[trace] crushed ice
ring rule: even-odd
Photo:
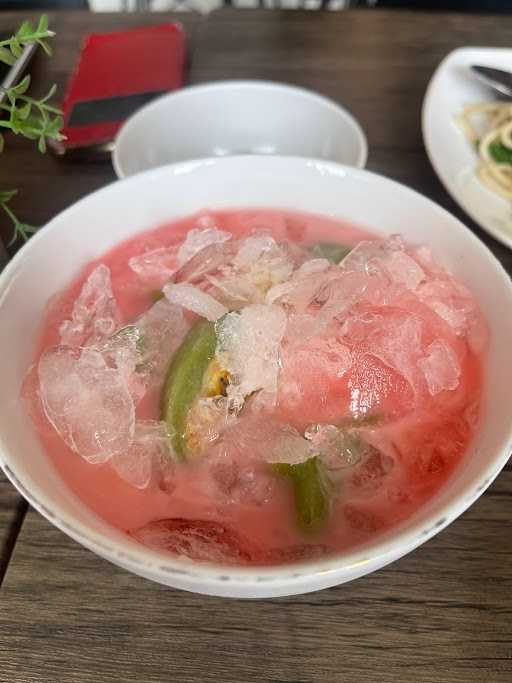
[[[142,253],[129,259],[128,264],[131,269],[136,273],[143,282],[150,284],[156,287],[160,287],[171,279],[178,268],[177,259],[177,249],[174,245],[168,248],[161,247],[151,250]]]
[[[361,460],[365,449],[361,440],[357,434],[347,430],[343,430],[336,426],[331,424],[312,424],[307,427],[305,433],[305,437],[310,443],[309,451],[311,455],[315,455],[321,459],[326,467],[330,470],[342,469],[353,466]]]
[[[49,348],[41,357],[38,366],[38,372],[42,402],[47,418],[69,447],[91,463],[102,463],[129,448],[132,443],[135,425],[135,414],[134,403],[123,375],[115,369],[109,368],[100,352],[87,347],[80,351],[61,346]]]
[[[166,298],[172,303],[183,307],[205,318],[210,321],[215,321],[228,313],[228,309],[220,303],[212,296],[193,285],[188,283],[180,283],[176,284],[169,284],[164,287],[163,292]]]
[[[272,477],[263,477],[261,467],[266,463],[298,464],[313,456],[319,457],[330,472],[354,468],[352,484],[366,490],[393,466],[354,432],[329,423],[310,424],[302,434],[290,425],[262,417],[275,407],[282,378],[287,404],[299,406],[309,381],[323,396],[334,379],[348,381],[348,409],[356,418],[378,408],[387,391],[405,392],[393,373],[411,388],[413,400],[458,388],[462,367],[455,347],[449,343],[450,334],[467,338],[470,348],[482,350],[486,339],[485,324],[469,291],[435,264],[428,248],[406,249],[400,237],[361,242],[336,266],[299,246],[279,242],[262,228],[237,241],[205,215],[180,246],[160,247],[130,258],[129,266],[147,286],[163,287],[164,297],[133,322],[122,326],[108,268],[101,263],[91,272],[73,306],[71,316],[59,326],[61,345],[45,350],[37,367],[42,405],[47,418],[66,443],[90,463],[110,462],[120,477],[136,488],[145,488],[153,481],[171,491],[175,464],[163,423],[136,420],[136,407],[150,386],[159,387],[170,359],[188,332],[187,310],[216,323],[218,362],[230,375],[226,397],[199,397],[190,413],[188,433],[198,452],[208,454],[214,483],[230,501],[266,501],[272,493]],[[447,340],[441,334],[425,347],[423,313],[426,309],[447,327]]]
[[[231,234],[212,227],[201,229],[194,229],[189,231],[185,240],[179,248],[177,254],[177,262],[179,267],[182,267],[185,263],[189,261],[200,252],[209,247],[215,244],[221,244],[231,239]]]
[[[258,232],[238,242],[236,250],[229,262],[224,265],[214,277],[209,277],[213,288],[219,295],[223,296],[226,304],[232,307],[254,303],[264,303],[267,292],[276,285],[287,281],[294,269],[294,261],[286,246],[279,244],[270,234],[263,232]]]
[[[274,400],[277,390],[279,367],[279,348],[286,326],[286,315],[280,307],[254,304],[243,308],[240,313],[230,313],[221,320],[217,326],[218,346],[218,354],[221,366],[226,368],[233,379],[228,389],[228,395],[238,396],[241,400],[255,391],[262,390]]]
[[[135,424],[133,440],[128,448],[115,454],[112,458],[111,463],[114,469],[121,478],[133,487],[141,489],[147,488],[155,474],[160,477],[163,472],[168,476],[174,468],[173,455],[170,451],[170,443],[165,424],[157,421],[140,421]]]
[[[437,339],[429,345],[426,351],[426,355],[418,361],[418,365],[424,374],[430,394],[434,396],[440,392],[446,390],[453,390],[458,387],[461,370],[457,356],[451,347],[443,339]]]
[[[72,318],[61,325],[61,339],[67,343],[48,348],[39,359],[37,373],[42,406],[46,417],[69,447],[90,463],[98,464],[110,461],[120,477],[136,488],[145,488],[154,477],[168,489],[172,466],[172,455],[169,450],[169,440],[161,423],[137,422],[135,407],[154,381],[158,385],[172,355],[181,343],[189,327],[181,307],[164,300],[159,301],[132,323],[120,327],[116,301],[112,292],[109,269],[102,265],[96,268],[87,279],[73,307]]]
[[[119,314],[116,302],[113,295],[109,268],[101,263],[91,272],[82,288],[79,296],[74,303],[70,319],[64,321],[59,327],[61,343],[68,346],[79,346],[96,343],[105,339],[113,333],[119,321]]]

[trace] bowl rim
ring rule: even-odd
[[[268,92],[277,91],[287,92],[316,102],[319,106],[332,111],[345,120],[352,129],[359,148],[358,156],[354,168],[365,168],[368,157],[368,144],[366,135],[360,123],[350,111],[334,100],[321,94],[306,88],[276,81],[253,79],[229,79],[218,81],[189,85],[159,96],[136,111],[124,122],[115,137],[111,157],[114,170],[119,180],[153,169],[147,168],[131,173],[124,172],[120,156],[120,150],[125,142],[130,137],[132,127],[136,125],[141,118],[177,100],[186,98],[197,93],[208,95],[211,91],[260,89]],[[186,160],[169,162],[165,166],[186,161],[195,161],[196,156]],[[234,154],[228,156],[248,156],[244,154]],[[272,156],[290,156],[277,154]]]
[[[231,582],[243,586],[283,582],[290,585],[321,576],[348,573],[366,565],[382,566],[413,549],[431,538],[462,514],[491,484],[508,461],[512,447],[512,422],[508,433],[482,470],[474,475],[454,499],[445,502],[437,512],[430,512],[424,520],[407,519],[381,536],[351,550],[307,561],[271,566],[237,566],[195,562],[186,558],[167,555],[138,544],[120,531],[118,539],[106,541],[102,533],[92,530],[73,515],[54,508],[51,500],[42,502],[11,463],[8,449],[0,432],[0,466],[9,480],[28,501],[44,517],[68,536],[99,555],[138,574],[149,572],[164,579],[173,576],[185,578],[196,587],[208,585],[212,588]],[[323,174],[329,172],[338,177],[352,176],[359,182],[384,184],[392,191],[408,195],[423,203],[431,213],[447,219],[460,230],[464,231],[468,240],[477,244],[482,254],[493,267],[512,303],[512,282],[501,264],[485,245],[457,218],[428,198],[403,184],[379,174],[365,170],[304,157],[282,156],[242,156],[236,157],[206,158],[191,164],[187,161],[156,168],[109,184],[87,195],[59,213],[18,252],[0,274],[0,308],[16,275],[16,270],[25,257],[40,241],[50,239],[53,232],[76,211],[86,209],[88,203],[121,187],[129,188],[144,179],[148,182],[161,175],[171,178],[178,172],[201,170],[204,166],[244,163],[266,163],[277,165],[284,163],[313,167]]]

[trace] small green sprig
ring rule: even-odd
[[[26,75],[18,84],[7,88],[0,88],[3,95],[0,105],[0,113],[4,111],[4,115],[0,120],[0,129],[6,129],[17,135],[36,141],[39,152],[46,153],[48,140],[62,141],[64,137],[61,133],[63,122],[62,112],[49,102],[56,92],[56,85],[52,86],[47,94],[40,99],[34,98],[27,94],[31,82],[30,75]],[[29,21],[23,22],[16,33],[7,40],[0,41],[0,61],[12,66],[22,54],[25,47],[36,42],[47,55],[51,55],[51,47],[47,41],[56,34],[48,29],[48,18],[43,14],[35,28]],[[12,221],[15,230],[10,245],[19,239],[26,241],[31,233],[35,232],[36,228],[18,220],[8,205],[8,203],[18,191],[15,190],[0,192],[0,206]],[[0,131],[0,153],[4,148],[4,136]]]
[[[17,194],[18,190],[10,190],[6,191],[0,191],[0,206],[12,221],[14,230],[13,231],[13,235],[8,245],[10,246],[19,239],[21,239],[26,242],[31,234],[35,232],[37,228],[28,224],[21,222],[12,211],[8,205],[9,201]]]
[[[34,28],[30,21],[23,22],[16,33],[8,39],[0,41],[0,61],[12,66],[21,55],[25,46],[35,43],[39,44],[49,57],[52,53],[51,47],[46,40],[55,36],[54,32],[48,29],[48,19],[47,15],[42,15],[39,20],[37,27]]]
[[[48,102],[56,92],[56,85],[52,86],[47,94],[40,99],[36,99],[26,94],[30,84],[30,76],[26,75],[19,84],[5,90],[8,103],[0,103],[0,109],[8,112],[9,116],[4,120],[0,120],[0,127],[9,129],[16,135],[20,134],[29,139],[38,141],[38,150],[42,153],[46,153],[46,139],[61,140],[65,137],[60,133],[63,123],[62,112]],[[4,145],[3,136],[0,132],[0,153],[3,149]]]

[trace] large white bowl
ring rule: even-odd
[[[8,477],[31,504],[61,530],[97,554],[137,574],[174,587],[221,596],[264,597],[302,593],[335,585],[369,573],[400,557],[433,536],[464,511],[490,484],[507,461],[512,442],[512,364],[509,359],[512,342],[512,287],[508,277],[491,253],[458,220],[424,197],[391,180],[363,171],[307,159],[251,156],[204,160],[161,168],[112,185],[85,198],[56,217],[23,248],[0,276],[0,463]],[[184,558],[177,558],[144,548],[100,519],[68,489],[44,453],[30,422],[18,400],[20,385],[33,356],[35,339],[49,298],[64,287],[83,265],[124,239],[168,219],[186,215],[206,207],[277,207],[316,212],[361,224],[381,234],[401,233],[410,241],[431,244],[437,258],[471,287],[487,317],[491,335],[483,403],[483,424],[461,467],[438,495],[401,526],[349,553],[295,565],[269,568],[235,568],[196,563]]]
[[[364,167],[367,159],[367,142],[361,127],[349,112],[331,100],[305,89],[272,82],[235,80],[188,87],[164,96],[142,108],[127,120],[117,136],[112,158],[115,171],[120,178],[174,162],[209,157],[248,154],[271,154],[301,156],[330,160],[351,166]]]

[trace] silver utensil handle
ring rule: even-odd
[[[38,48],[37,43],[33,43],[24,47],[22,54],[11,68],[1,84],[0,89],[0,105],[6,97],[6,90],[12,86],[16,85],[27,66]]]

